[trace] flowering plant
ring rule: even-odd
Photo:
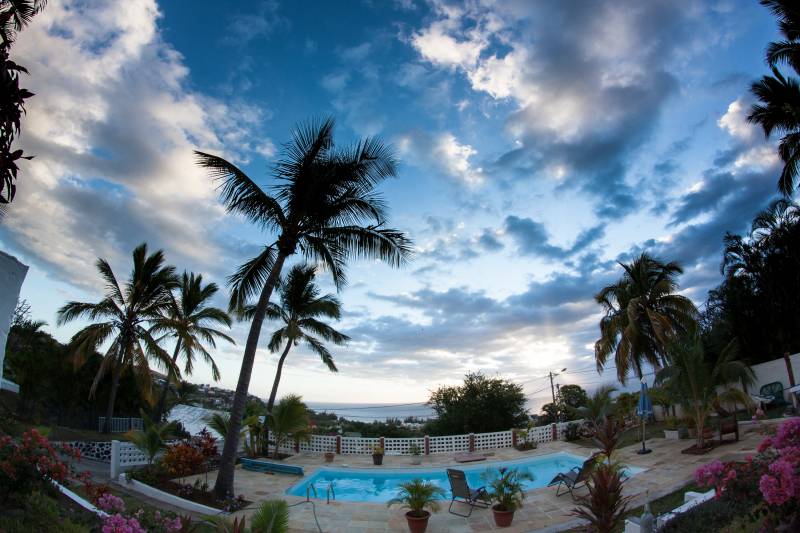
[[[766,516],[764,526],[773,528],[779,525],[792,527],[800,526],[800,418],[794,418],[783,422],[774,435],[766,437],[758,446],[758,456],[749,458],[744,462],[731,462],[723,463],[716,461],[700,467],[695,473],[695,479],[700,486],[714,487],[717,497],[738,503],[749,503],[754,515],[761,514]]]
[[[118,513],[117,514],[111,515],[104,519],[101,531],[104,533],[147,533],[147,531],[141,527],[137,519],[133,517],[125,517]]]
[[[57,448],[35,429],[23,433],[20,442],[15,442],[11,437],[7,436],[0,438],[0,495],[4,496],[11,494],[28,495],[38,486],[50,479],[62,483],[70,472],[67,466],[59,457]],[[61,450],[72,457],[79,459],[79,452],[70,447],[66,447]]]
[[[180,442],[167,448],[162,459],[162,464],[170,475],[176,477],[182,477],[194,474],[200,472],[205,461],[205,457],[200,449],[186,442]]]
[[[122,498],[116,496],[109,492],[104,492],[97,500],[97,507],[110,514],[113,513],[120,513],[125,511],[125,504]]]

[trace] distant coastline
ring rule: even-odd
[[[415,417],[421,419],[434,418],[434,411],[427,405],[422,403],[414,404],[404,404],[358,403],[334,402],[316,402],[308,401],[307,404],[310,409],[319,412],[335,413],[338,417],[342,417],[351,420],[367,422],[376,421],[384,421],[389,418],[396,418],[402,420],[408,417]]]

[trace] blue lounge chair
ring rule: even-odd
[[[246,470],[261,472],[266,472],[290,474],[304,476],[303,468],[299,466],[254,459],[243,458],[241,460],[242,468]]]

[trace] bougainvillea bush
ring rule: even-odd
[[[758,448],[756,457],[747,457],[745,462],[723,462],[716,461],[700,467],[694,475],[698,485],[715,488],[718,499],[734,502],[740,505],[740,509],[749,509],[752,518],[762,522],[763,529],[768,530],[782,529],[796,531],[800,530],[800,418],[792,418],[782,423],[775,434],[764,439]]]

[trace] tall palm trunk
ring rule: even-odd
[[[164,407],[169,388],[169,379],[168,375],[162,388],[153,419],[157,422],[162,420],[161,419]],[[180,350],[182,340],[178,338],[172,359],[172,366],[175,367],[176,365]]]
[[[281,377],[283,365],[291,347],[291,340],[289,340],[279,360],[275,376],[273,385],[267,406],[267,413],[271,415],[276,398],[278,388]]]
[[[108,434],[111,432],[111,424],[114,412],[115,399],[118,389],[122,367],[122,363],[118,360],[112,372],[112,382],[107,405],[103,429],[103,433]]]
[[[279,278],[282,267],[288,254],[280,248],[269,277],[259,298],[246,343],[239,377],[230,414],[230,426],[226,436],[214,490],[215,498],[222,500],[233,496],[234,470],[242,423],[256,351],[265,314],[273,290]]]

